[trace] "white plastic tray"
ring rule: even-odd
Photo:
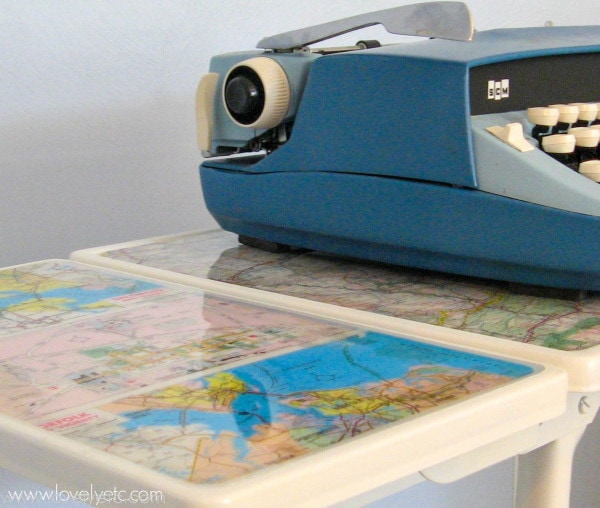
[[[565,413],[568,380],[563,370],[483,352],[487,342],[474,334],[395,319],[376,324],[351,310],[316,306],[314,302],[298,309],[297,299],[246,289],[234,297],[62,260],[51,260],[0,269],[0,374],[3,379],[0,449],[1,465],[48,486],[103,495],[159,494],[168,506],[323,506],[362,496],[403,480],[410,483],[417,473],[464,454],[511,441],[521,452],[537,443],[537,425]],[[460,335],[466,336],[469,347],[447,346]]]
[[[429,329],[428,337],[442,337],[446,341],[559,367],[568,371],[570,392],[600,392],[600,295],[592,293],[582,298],[572,295],[566,298],[551,289],[532,291],[528,288],[513,288],[489,281],[424,272],[309,254],[272,254],[240,246],[234,234],[216,230],[183,233],[76,251],[70,255],[74,260],[240,296],[245,295],[248,287],[262,290],[262,301],[276,303],[286,296],[290,305],[303,311],[350,319],[356,318],[370,326],[394,326],[397,318],[407,321],[402,326],[425,322],[439,325],[440,330]],[[473,333],[453,333],[457,330]]]

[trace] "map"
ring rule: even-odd
[[[0,397],[0,404],[7,413],[30,420],[148,386],[152,384],[280,350],[347,336],[354,332],[347,327],[206,294],[198,290],[161,285],[69,262],[51,261],[0,271],[0,381],[3,387]]]
[[[584,295],[574,292],[518,286],[500,282],[451,275],[346,259],[313,252],[269,253],[239,245],[235,235],[221,231],[204,233],[191,233],[104,251],[102,257],[124,263],[132,263],[269,291],[412,320],[567,351],[586,349],[600,344],[600,294],[591,292]]]
[[[62,323],[72,319],[125,306],[130,294],[143,299],[163,291],[158,285],[126,276],[108,275],[92,268],[73,268],[71,263],[64,261],[50,261],[42,263],[0,270],[0,338],[18,332]]]
[[[503,385],[533,372],[530,367],[373,332],[363,332],[341,339],[309,347],[170,384],[161,388],[143,391],[42,423],[42,427],[173,476],[196,483],[218,483],[335,445],[394,422],[415,416],[465,397]]]

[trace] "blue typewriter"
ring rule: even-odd
[[[223,228],[238,234],[242,243],[272,250],[298,247],[417,268],[544,286],[600,290],[600,112],[600,26],[518,28],[474,32],[469,10],[460,2],[428,2],[360,15],[262,39],[254,51],[213,56],[208,74],[201,78],[197,94],[198,141],[205,159],[200,168],[203,193],[209,211]],[[361,41],[349,48],[314,48],[317,42],[373,24],[382,24],[388,32],[418,37],[384,47],[376,41]]]

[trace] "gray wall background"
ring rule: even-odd
[[[195,143],[194,95],[199,78],[207,71],[210,56],[223,52],[252,49],[263,36],[365,12],[411,3],[403,0],[302,0],[214,1],[204,0],[84,0],[0,0],[0,267],[52,257],[66,258],[72,250],[194,229],[207,229],[216,226],[204,207],[196,171],[201,159]],[[501,27],[542,26],[549,20],[558,25],[600,24],[599,0],[567,2],[560,0],[468,0],[478,30]],[[420,485],[377,506],[486,507],[503,508],[511,506],[512,462],[506,462],[450,486]],[[578,451],[572,505],[577,508],[600,506],[600,490],[596,478],[600,441],[600,423],[593,424]],[[0,477],[0,489],[20,485],[23,480],[4,472]],[[375,27],[367,35],[386,40],[390,37]],[[340,43],[357,41],[356,33]]]

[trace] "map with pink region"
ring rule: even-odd
[[[94,286],[88,285],[86,269],[75,265],[40,263],[14,270],[1,271],[3,293],[0,326],[7,334],[0,341],[0,379],[6,388],[0,397],[3,406],[11,414],[32,419],[162,381],[278,350],[348,335],[348,328],[296,315],[176,287],[165,287],[132,278],[128,287],[117,275],[108,272],[102,277],[96,274]],[[52,326],[34,326],[52,318]]]
[[[429,341],[411,327],[408,336],[370,329],[354,316],[326,319],[314,310],[280,310],[261,303],[261,292],[245,292],[244,301],[197,288],[157,281],[73,262],[46,261],[0,270],[0,381],[4,386],[0,399],[5,426],[44,434],[58,456],[76,446],[78,458],[94,457],[94,467],[106,464],[135,464],[189,484],[214,486],[324,450],[329,450],[385,427],[404,434],[395,424],[429,415],[439,436],[442,422],[460,420],[459,402],[489,411],[488,401],[504,415],[507,400],[522,399],[516,383],[540,385],[538,375],[562,384],[563,377],[542,367]],[[464,433],[463,424],[453,424],[455,432]]]

